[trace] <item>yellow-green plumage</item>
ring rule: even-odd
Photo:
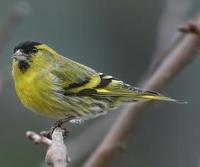
[[[17,94],[23,104],[31,110],[46,116],[56,118],[65,118],[69,117],[74,119],[79,118],[86,119],[105,114],[106,112],[127,102],[131,102],[136,100],[145,99],[172,101],[176,102],[176,100],[163,96],[155,92],[149,91],[144,91],[126,84],[119,80],[113,78],[113,77],[99,73],[92,69],[62,56],[57,53],[46,45],[39,43],[30,41],[26,41],[15,47],[13,61],[12,65],[13,69],[13,76]]]

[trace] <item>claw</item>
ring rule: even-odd
[[[68,136],[69,132],[69,130],[62,125],[67,122],[68,122],[73,118],[75,117],[72,117],[68,118],[70,117],[62,119],[61,119],[55,122],[54,125],[49,129],[51,130],[45,131],[40,132],[40,136],[41,135],[48,138],[48,139],[52,139],[52,135],[54,131],[57,127],[61,128],[63,131],[63,135],[64,139]]]

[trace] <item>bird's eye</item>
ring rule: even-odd
[[[34,48],[30,51],[33,53],[37,53],[38,51],[38,49]]]

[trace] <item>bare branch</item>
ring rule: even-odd
[[[137,119],[141,114],[151,103],[149,102],[141,102],[133,104],[132,106],[126,108],[126,110],[122,112],[119,117],[115,124],[108,133],[104,140],[90,158],[84,165],[84,167],[106,167],[113,157],[114,153],[118,152],[124,148],[127,139],[130,133],[132,133],[135,124]],[[147,80],[143,87],[145,89],[159,91],[166,87],[179,72],[182,71],[185,66],[195,57],[196,53],[199,49],[200,45],[200,36],[193,33],[189,33],[183,39],[169,54],[162,63],[152,75],[149,80]],[[200,17],[196,24],[199,30],[200,24]]]
[[[165,59],[168,54],[168,51],[170,51],[179,43],[182,36],[182,34],[181,33],[177,33],[174,35],[176,25],[182,23],[191,6],[191,0],[165,0],[165,3],[163,11],[158,24],[158,30],[155,50],[153,55],[152,62],[149,67],[148,74],[151,74],[161,63]],[[168,46],[167,48],[165,47]]]
[[[46,137],[40,135],[32,131],[27,131],[26,133],[26,137],[31,140],[36,144],[41,144],[41,143],[46,145],[49,146],[52,144],[52,141]]]
[[[189,21],[187,24],[180,26],[177,28],[178,30],[184,33],[193,33],[197,35],[200,35],[200,30],[196,22],[194,21]]]
[[[26,136],[36,144],[44,144],[48,146],[48,147],[45,160],[47,165],[50,167],[66,167],[70,160],[68,153],[67,148],[64,143],[63,138],[64,129],[57,127],[53,132],[52,136],[52,140],[48,139],[47,137],[43,136],[31,131],[26,132]]]

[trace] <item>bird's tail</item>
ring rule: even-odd
[[[146,100],[144,99],[149,100],[156,100],[165,101],[169,101],[174,102],[180,104],[187,104],[187,102],[182,100],[178,100],[168,97],[165,96],[159,93],[151,91],[145,91],[138,93],[135,97],[137,98],[135,99],[142,100],[142,99]]]

